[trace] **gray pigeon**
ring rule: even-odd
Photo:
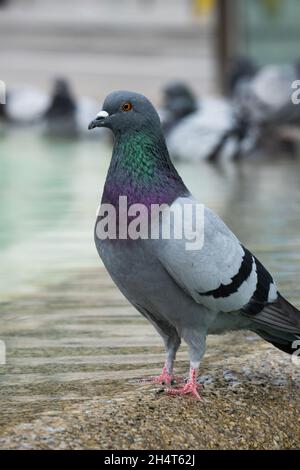
[[[271,276],[255,256],[250,253],[217,215],[207,208],[197,211],[199,205],[187,188],[170,160],[157,112],[147,98],[140,94],[126,91],[117,91],[108,95],[103,105],[103,109],[89,125],[89,129],[104,127],[111,129],[115,138],[112,157],[105,184],[100,209],[95,228],[95,241],[98,252],[112,278],[123,294],[138,311],[151,322],[163,339],[167,355],[165,365],[161,374],[155,381],[166,384],[168,393],[185,395],[190,393],[200,399],[197,372],[204,353],[207,334],[244,329],[252,330],[278,348],[290,354],[294,352],[294,342],[300,338],[300,312],[280,295]],[[183,210],[192,209],[190,234],[185,231],[182,237],[162,236],[169,218],[163,216],[176,206]],[[171,387],[174,360],[182,339],[187,343],[189,350],[190,372],[188,381],[180,386]],[[135,221],[134,215],[136,206],[132,204],[142,204],[146,211],[141,217],[140,222],[150,219],[149,228],[137,237],[129,236],[131,223]],[[196,224],[196,238],[201,241],[204,234],[203,246],[196,249],[186,249]],[[127,197],[128,213],[124,226],[124,210],[120,204],[120,196]],[[150,212],[152,205],[162,205],[162,212],[156,217]],[[176,229],[181,219],[175,216],[170,218],[172,229]],[[152,236],[150,225],[158,230],[158,236]],[[116,232],[107,229],[113,226],[116,221]],[[107,237],[103,236],[103,225],[107,230]],[[115,214],[107,209],[114,208]]]

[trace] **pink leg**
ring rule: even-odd
[[[184,395],[191,394],[199,400],[203,400],[203,398],[199,395],[198,391],[201,387],[201,385],[197,383],[197,371],[196,369],[191,367],[188,381],[183,387],[179,388],[175,388],[167,389],[167,393],[171,395],[179,395],[183,396]]]
[[[177,382],[182,382],[183,378],[174,375],[172,371],[169,370],[166,363],[163,368],[161,373],[159,376],[155,376],[140,380],[144,383],[151,382],[162,384],[169,386],[170,386],[173,381],[175,380]]]

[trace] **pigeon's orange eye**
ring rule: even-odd
[[[122,111],[127,112],[131,110],[133,106],[132,105],[130,102],[126,102],[124,103],[123,103],[122,107]]]

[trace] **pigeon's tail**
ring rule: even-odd
[[[279,349],[292,355],[300,345],[300,311],[291,304],[283,297],[279,294],[277,301],[271,304],[269,304],[259,313],[255,315],[252,319],[254,326],[253,330],[264,339],[269,342]]]

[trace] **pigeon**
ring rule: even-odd
[[[207,158],[211,162],[215,162],[219,160],[224,152],[229,142],[234,142],[234,146],[230,154],[232,160],[238,160],[243,155],[252,151],[253,146],[253,142],[256,138],[256,132],[249,128],[249,121],[247,113],[241,113],[238,96],[243,95],[243,90],[247,89],[249,85],[253,80],[259,69],[257,65],[248,57],[237,57],[229,63],[229,68],[226,79],[226,86],[228,97],[228,106],[230,105],[231,114],[226,118],[227,126],[221,137],[217,142]]]
[[[149,100],[141,94],[127,91],[114,91],[105,98],[103,108],[89,125],[89,129],[107,127],[114,133],[114,145],[94,231],[96,248],[110,276],[126,298],[154,327],[163,339],[166,351],[166,361],[161,374],[152,380],[165,384],[167,393],[174,395],[191,395],[201,400],[200,385],[197,381],[198,368],[204,355],[207,335],[245,329],[252,330],[279,349],[290,354],[294,353],[294,342],[300,339],[300,312],[280,294],[271,275],[259,261],[238,239],[218,216],[195,200],[175,168],[169,156],[158,114]],[[161,236],[169,223],[166,216],[174,207],[189,211],[192,224],[187,224],[190,231],[184,231],[181,236]],[[147,219],[152,207],[160,206],[162,213],[157,216],[150,217],[151,227],[158,229],[158,236],[152,236],[149,230],[137,236],[130,236],[130,224],[135,221],[136,204],[146,211],[141,215]],[[190,363],[189,377],[185,383],[172,383],[174,377],[173,366],[182,339],[187,343]],[[125,196],[129,209],[126,218],[119,202]],[[168,220],[174,229],[178,229],[179,217],[173,217]],[[99,228],[115,224],[116,232],[107,229],[106,237]],[[186,246],[193,233],[200,246]]]
[[[298,80],[300,64],[297,62],[293,64],[269,65],[260,68],[253,76],[247,80],[241,81],[240,85],[236,87],[233,98],[236,119],[241,125],[244,130],[244,135],[252,133],[254,137],[251,151],[264,147],[266,143],[271,142],[274,146],[274,141],[279,148],[290,148],[293,154],[296,149],[295,142],[300,123],[300,108],[292,102],[293,83]]]
[[[299,78],[299,63],[295,64],[269,65],[262,67],[253,77],[253,78],[240,86],[236,93],[236,105],[240,108],[239,112],[247,114],[250,120],[258,125],[265,126],[270,126],[281,125],[285,123],[299,123],[300,113],[298,107],[294,105],[291,99],[293,82]]]
[[[226,85],[228,93],[232,96],[236,93],[238,88],[243,84],[248,82],[255,76],[259,69],[258,67],[251,58],[241,56],[236,58],[230,62],[227,77],[227,81]]]
[[[91,120],[97,112],[98,108],[98,103],[94,100],[86,96],[77,97],[73,95],[69,84],[67,80],[63,78],[59,78],[54,81],[53,90],[50,94],[45,93],[30,87],[23,86],[11,89],[7,92],[6,99],[6,104],[0,105],[0,121],[12,126],[25,127],[29,126],[35,130],[41,131],[49,136],[61,137],[76,136],[84,137],[88,134],[86,122]],[[104,129],[102,135],[106,134]]]
[[[163,108],[164,118],[162,121],[162,125],[165,136],[168,135],[181,120],[197,111],[202,104],[198,101],[193,91],[185,82],[176,81],[168,84],[163,90]]]
[[[240,142],[240,122],[237,130],[237,125],[234,119],[233,108],[229,99],[221,97],[201,97],[201,99],[197,99],[192,89],[185,82],[172,82],[163,89],[163,106],[161,112],[163,132],[166,138],[168,149],[173,160],[190,161],[216,161],[220,158],[234,158],[237,147],[236,141]]]
[[[73,94],[69,82],[64,78],[57,78],[54,83],[53,89],[48,108],[44,112],[42,118],[44,121],[46,135],[54,137],[85,137],[87,133],[86,124],[95,114],[98,107],[94,100],[85,96],[77,97]]]
[[[96,114],[97,106],[93,99],[83,96],[78,98],[73,94],[69,82],[64,78],[57,78],[54,83],[53,89],[48,108],[44,112],[42,118],[45,122],[45,131],[48,136],[57,137],[84,137],[87,132],[86,126],[86,122],[91,119]]]
[[[54,84],[54,88],[51,100],[48,108],[44,114],[44,118],[46,122],[47,130],[47,134],[54,136],[73,136],[78,134],[78,131],[76,119],[76,101],[70,89],[68,82],[64,79],[57,79]]]
[[[230,156],[232,160],[236,160],[240,159],[241,155],[245,154],[251,151],[253,146],[253,141],[256,137],[256,133],[249,129],[249,125],[247,113],[240,113],[236,97],[240,94],[240,90],[246,88],[258,71],[258,67],[250,58],[244,57],[238,57],[230,62],[227,78],[226,88],[228,95],[228,106],[231,112],[225,115],[226,123],[226,128],[216,143],[208,156],[207,160],[211,162],[215,162],[219,160],[224,152],[229,143],[233,142],[234,146],[231,152]]]
[[[46,109],[49,103],[49,97],[44,93],[31,87],[22,86],[20,87],[14,88],[8,91],[5,109],[6,107],[6,119],[9,123],[20,126],[29,126],[38,122],[39,122],[42,115]]]
[[[177,125],[166,137],[168,149],[173,160],[188,161],[214,161],[213,155],[216,153],[216,149],[219,149],[219,157],[223,159],[231,159],[236,147],[235,140],[235,133],[232,140],[227,135],[235,126],[231,104],[227,99],[220,97],[206,97],[201,99],[201,106],[198,111],[183,118]],[[226,135],[226,141],[223,145],[224,135]]]

